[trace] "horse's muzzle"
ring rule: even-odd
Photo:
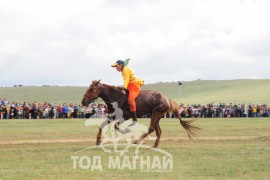
[[[82,105],[84,106],[88,106],[89,104],[94,102],[95,101],[91,99],[87,99],[84,97],[81,102]]]
[[[81,103],[83,106],[87,106],[91,103],[89,101],[88,103],[88,99],[87,101],[84,97],[81,102]]]

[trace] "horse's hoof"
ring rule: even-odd
[[[99,146],[101,143],[101,141],[96,141],[96,145]]]
[[[117,129],[117,132],[120,128],[119,129],[119,124],[117,122],[114,127],[116,131]]]

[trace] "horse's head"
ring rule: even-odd
[[[87,106],[94,101],[99,97],[100,90],[101,88],[101,84],[99,79],[99,81],[93,80],[92,83],[87,90],[84,95],[81,103],[82,103],[83,106]]]

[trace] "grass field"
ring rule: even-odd
[[[0,120],[0,179],[106,179],[214,179],[269,179],[270,175],[270,118],[244,118],[242,119],[199,119],[194,123],[202,128],[196,139],[189,141],[186,139],[187,135],[176,119],[161,119],[161,126],[163,133],[159,148],[164,150],[173,155],[173,172],[142,172],[137,169],[109,170],[104,168],[102,172],[79,169],[73,169],[71,157],[77,151],[87,147],[95,145],[95,139],[97,131],[97,127],[88,127],[84,126],[84,120],[80,119],[58,120]],[[101,154],[102,158],[106,158],[108,154],[99,149],[87,150],[87,154]],[[141,123],[149,125],[149,120],[145,119],[140,119]],[[146,141],[146,145],[153,145],[153,141]],[[142,153],[146,155],[153,152],[145,150]]]
[[[270,86],[270,80],[268,79],[266,80],[231,80],[211,81],[201,80],[185,82],[181,87],[181,101],[185,104],[205,104],[212,103],[218,104],[222,102],[227,103],[237,103],[270,104],[270,96],[269,92]],[[4,98],[5,96],[9,101],[32,102],[38,101],[36,102],[67,103],[80,103],[83,95],[87,87],[14,87],[2,87],[0,90],[0,97]],[[179,100],[179,85],[176,83],[161,83],[159,84],[152,84],[143,86],[142,89],[146,89],[155,90],[159,91],[165,94],[170,98],[178,102]]]

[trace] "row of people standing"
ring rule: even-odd
[[[107,112],[107,108],[106,105],[102,104],[94,105],[96,104],[90,104],[89,107],[84,107],[78,104],[72,104],[63,103],[62,105],[56,104],[51,104],[46,102],[42,103],[38,103],[36,102],[32,103],[28,103],[24,102],[25,103],[14,102],[10,103],[7,101],[1,101],[1,98],[0,100],[1,103],[0,108],[0,118],[3,119],[46,119],[69,118],[88,118],[92,117],[101,118],[105,117],[105,113]]]
[[[221,118],[240,117],[269,117],[270,108],[265,104],[261,105],[257,104],[258,105],[251,104],[247,105],[243,104],[234,104],[234,105],[231,103],[227,105],[224,103],[220,103],[220,105],[209,104],[207,105],[190,105],[184,106],[182,103],[179,107],[179,115],[180,113],[182,117],[187,117],[187,118],[191,117],[212,118],[217,117]]]

